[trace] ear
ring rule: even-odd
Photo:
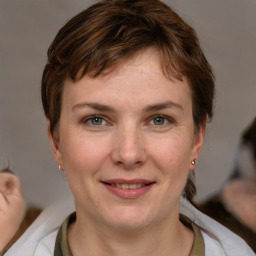
[[[194,164],[192,164],[192,161],[198,159],[203,146],[205,136],[206,120],[200,127],[198,131],[195,132],[193,143],[191,152],[191,156],[189,170],[192,171],[194,170],[196,165],[196,160]]]
[[[54,157],[56,162],[59,166],[61,170],[64,170],[62,154],[60,149],[59,146],[59,141],[55,138],[50,129],[50,123],[48,120],[47,127],[47,133],[51,146]]]

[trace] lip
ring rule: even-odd
[[[110,179],[112,180],[107,180],[101,181],[104,186],[111,192],[117,196],[124,199],[135,199],[140,197],[147,193],[147,192],[151,190],[151,189],[155,183],[154,181],[143,179],[134,179],[130,180],[122,179]],[[129,185],[134,184],[138,184],[140,185],[136,188],[121,188],[116,186],[116,184],[125,184]]]

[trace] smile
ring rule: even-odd
[[[123,199],[135,199],[140,197],[144,195],[149,192],[155,183],[151,181],[147,180],[132,180],[126,181],[128,180],[123,180],[117,179],[119,180],[111,180],[102,182],[102,183],[108,191],[117,196]]]
[[[132,190],[133,189],[137,189],[142,187],[146,185],[141,183],[135,184],[117,184],[113,183],[112,185],[111,183],[111,186],[123,189],[128,189]]]

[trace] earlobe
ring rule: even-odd
[[[193,145],[191,153],[190,166],[189,170],[192,171],[194,170],[196,166],[197,160],[198,159],[203,146],[205,135],[206,122],[202,125],[201,125],[199,130],[195,135],[193,143]]]
[[[59,147],[59,141],[56,140],[53,135],[50,129],[50,124],[48,120],[47,129],[47,133],[51,146],[54,157],[56,162],[59,167],[60,170],[64,170],[62,156],[62,154]]]

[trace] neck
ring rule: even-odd
[[[130,255],[137,256],[151,256],[156,255],[160,256],[173,255],[182,255],[186,256],[190,254],[194,239],[193,232],[182,224],[180,221],[168,221],[168,224],[164,223],[156,223],[156,225],[140,229],[126,230],[114,229],[107,227],[96,227],[87,223],[80,222],[79,219],[72,225],[71,225],[68,231],[68,240],[73,256],[78,256],[87,254],[91,256],[101,255],[104,256],[126,256]]]

